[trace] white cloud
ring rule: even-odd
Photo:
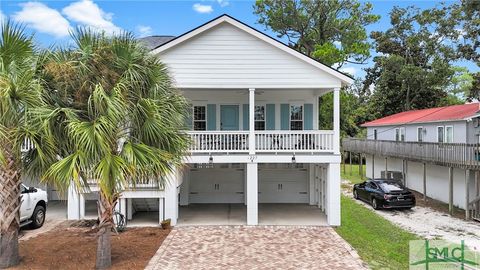
[[[142,25],[138,25],[136,28],[137,32],[139,33],[140,37],[143,37],[148,36],[152,34],[152,28],[149,26]]]
[[[225,7],[229,5],[230,4],[228,0],[217,0],[217,2],[221,7]]]
[[[66,15],[68,19],[72,20],[79,24],[99,30],[104,31],[109,34],[117,33],[122,30],[112,22],[112,18],[113,14],[104,12],[97,4],[90,0],[80,0],[69,5],[62,9],[62,13]]]
[[[213,12],[213,9],[211,5],[203,5],[199,3],[197,3],[193,5],[193,8],[196,12],[201,13],[209,13]]]
[[[350,76],[355,76],[355,75],[357,71],[357,69],[353,67],[344,67],[339,70],[345,73],[352,75]]]
[[[42,3],[36,2],[29,2],[20,4],[22,8],[21,10],[13,14],[13,19],[20,22],[25,24],[30,27],[40,32],[41,32],[53,35],[57,37],[64,37],[69,35],[70,25],[69,23],[57,10],[50,8]]]

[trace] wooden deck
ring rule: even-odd
[[[411,142],[403,142],[380,140],[373,140],[353,138],[346,138],[342,140],[342,151],[362,154],[366,154],[380,156],[387,158],[396,158],[411,161],[419,162],[424,164],[423,187],[424,200],[426,197],[426,170],[425,164],[433,164],[453,168],[465,169],[469,173],[475,173],[475,187],[472,193],[466,192],[466,197],[467,205],[465,206],[466,214],[466,219],[472,219],[480,221],[480,171],[480,144],[452,143]],[[453,170],[450,168],[449,185],[449,208],[451,214],[453,210]],[[466,182],[470,178],[466,175]]]
[[[379,140],[374,140],[351,138],[346,138],[342,140],[342,151],[390,157],[425,163],[457,168],[476,170],[480,170],[480,144],[450,143],[413,142],[403,142]]]

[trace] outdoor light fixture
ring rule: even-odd
[[[212,164],[213,162],[213,157],[210,155],[209,159],[209,163]]]
[[[294,154],[292,157],[292,163],[296,163],[296,159]]]

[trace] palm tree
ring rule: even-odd
[[[49,106],[35,111],[41,122],[41,128],[57,150],[58,160],[45,171],[43,180],[55,185],[61,190],[66,191],[71,183],[79,190],[94,182],[99,188],[98,212],[99,216],[96,268],[105,268],[111,266],[111,237],[114,208],[123,189],[144,181],[157,181],[160,186],[165,186],[164,177],[180,164],[189,142],[185,134],[179,131],[183,128],[187,103],[181,94],[175,89],[164,65],[139,44],[131,34],[125,33],[114,37],[86,30],[79,29],[72,35],[76,45],[72,48],[54,51],[44,59],[42,73],[45,83],[45,99]]]
[[[27,35],[22,26],[8,22],[1,22],[0,51],[0,269],[16,265],[19,261],[18,242],[18,235],[20,215],[19,211],[21,203],[20,192],[21,176],[26,173],[24,161],[25,157],[38,157],[33,161],[39,169],[47,165],[41,162],[49,160],[43,153],[35,150],[21,151],[22,146],[26,140],[37,146],[42,140],[38,135],[37,131],[29,125],[32,110],[44,105],[41,97],[42,87],[36,76],[37,55],[31,36]]]

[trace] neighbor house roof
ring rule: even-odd
[[[309,56],[295,50],[277,39],[273,38],[258,30],[226,14],[224,14],[202,25],[168,41],[158,46],[151,51],[155,54],[157,54],[167,50],[208,30],[222,23],[228,23],[280,49],[310,64],[339,79],[346,84],[353,84],[353,78],[349,75],[320,62],[318,60],[314,59]]]
[[[480,110],[480,103],[471,103],[469,104],[457,105],[442,107],[418,110],[413,110],[399,113],[382,118],[362,124],[363,127],[385,126],[394,125],[398,125],[418,123],[464,120],[468,119],[476,115]]]
[[[159,35],[153,35],[155,36],[151,36],[143,37],[138,39],[148,50],[152,50],[166,43],[175,38],[175,36]]]

